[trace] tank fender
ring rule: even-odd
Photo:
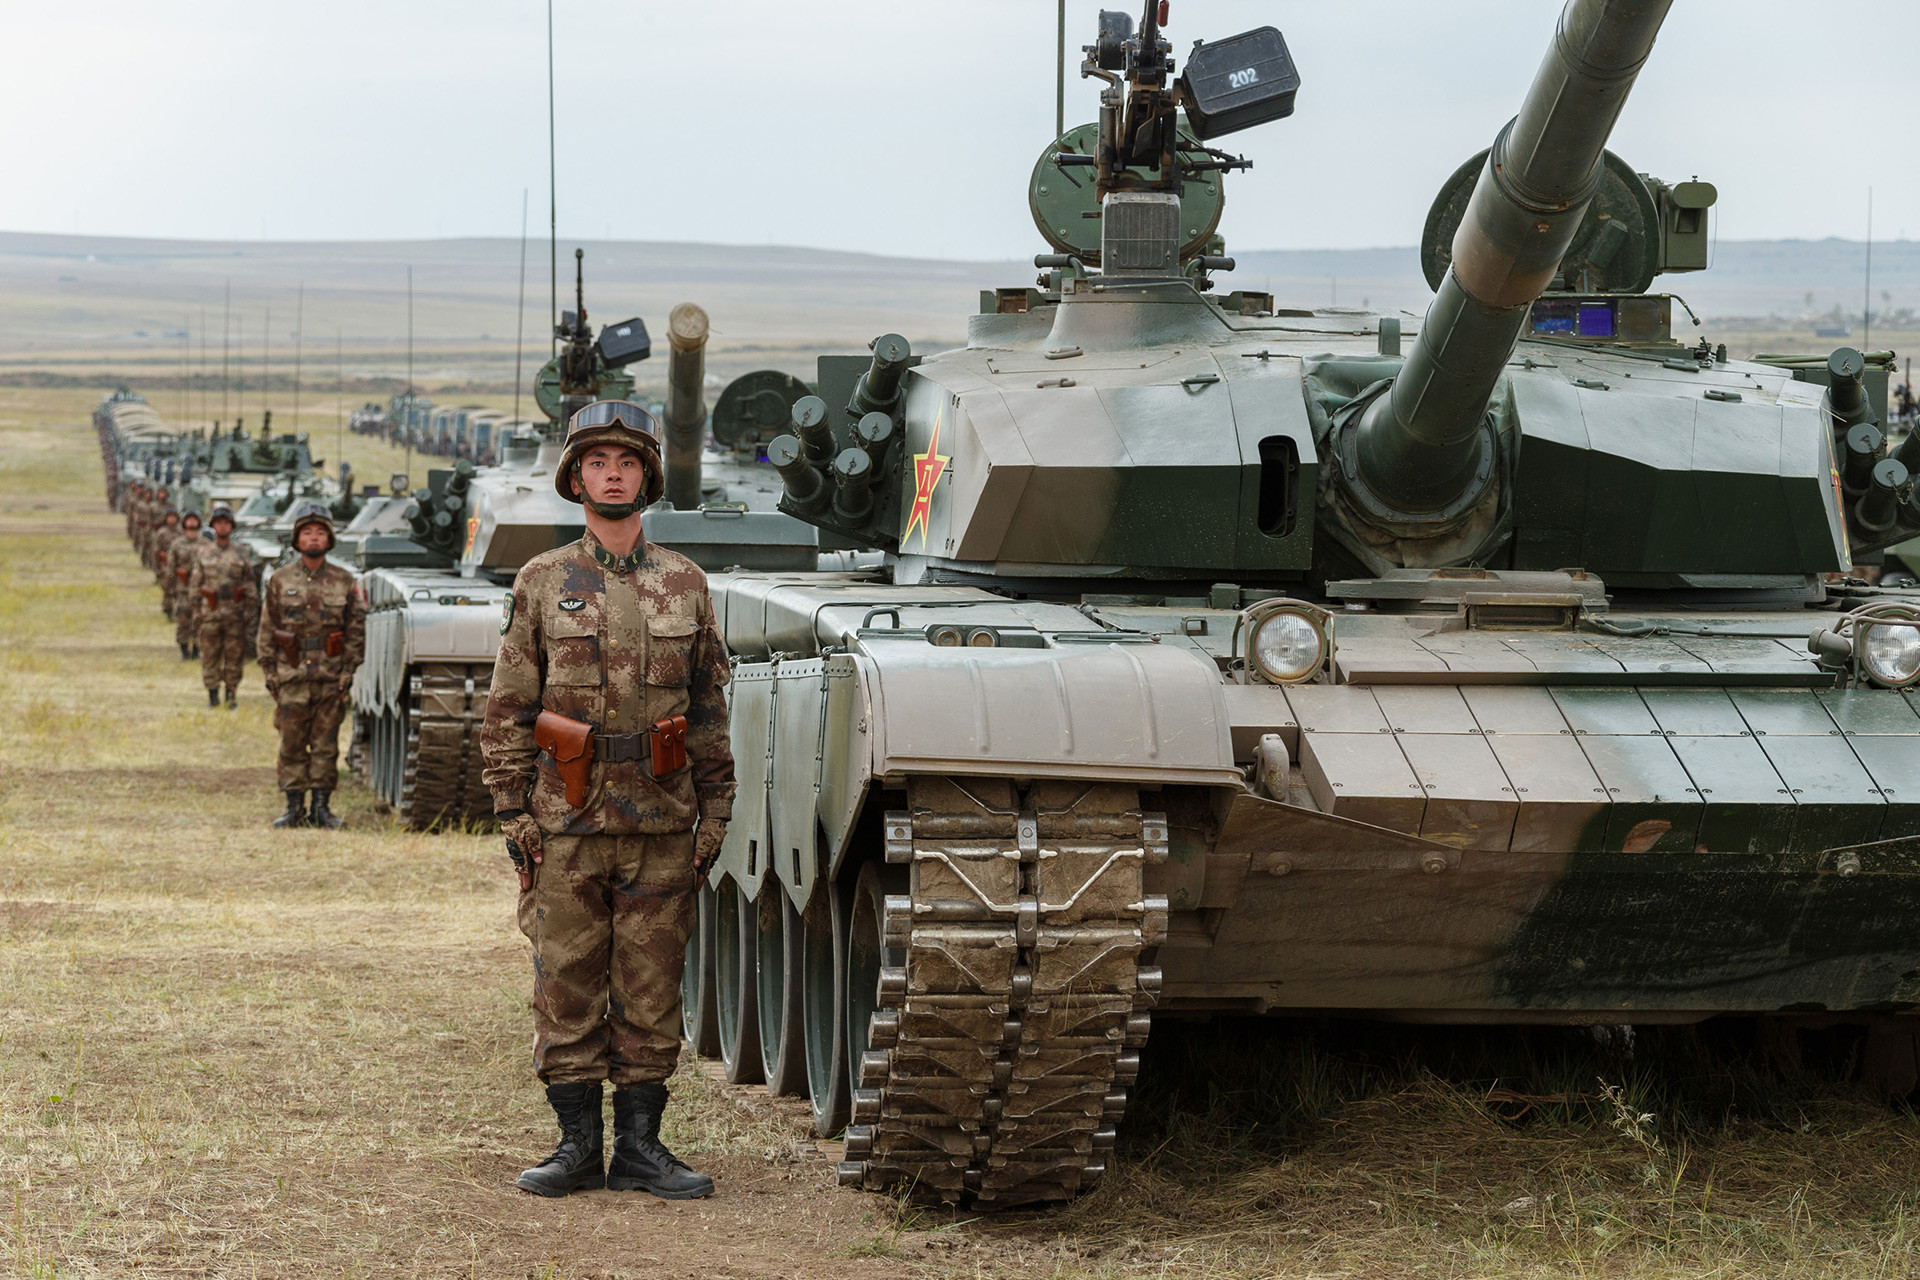
[[[771,849],[768,797],[772,749],[771,733],[776,664],[772,663],[741,663],[734,667],[728,689],[730,749],[734,758],[736,789],[731,821],[711,878],[716,882],[724,875],[731,875],[749,899],[756,898],[767,871],[767,850]]]
[[[883,777],[923,774],[1006,775],[1194,785],[1241,785],[1231,746],[1230,720],[1217,669],[1185,648],[1132,641],[1058,643],[1047,647],[936,647],[915,631],[896,639],[866,634],[859,644],[872,704],[872,772]]]
[[[871,779],[867,700],[862,674],[853,655],[842,654],[737,665],[731,688],[730,736],[738,785],[733,817],[715,874],[731,874],[749,896],[756,896],[768,876],[782,884],[797,907],[804,910],[820,876],[832,874],[844,856]]]

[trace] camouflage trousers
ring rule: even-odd
[[[280,736],[277,776],[280,791],[334,790],[338,781],[339,733],[347,701],[332,682],[302,681],[280,685],[276,694],[277,708],[275,717]]]
[[[532,944],[534,969],[535,1067],[543,1084],[611,1081],[616,1088],[666,1080],[674,1070],[681,1042],[681,981],[687,943],[695,923],[697,884],[692,870],[693,832],[650,836],[544,836],[544,863],[536,868],[533,887],[519,897],[519,926]]]
[[[197,643],[197,611],[183,589],[174,603],[172,615],[175,621],[175,639],[177,644],[183,646],[191,646]]]
[[[224,684],[237,689],[241,681],[243,663],[245,619],[233,614],[212,613],[202,617],[198,623],[197,634],[200,649],[203,685],[210,690]]]

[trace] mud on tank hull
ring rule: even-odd
[[[1651,1023],[1754,1014],[1871,1025],[1894,1088],[1911,1088],[1920,949],[1920,712],[1899,690],[1839,690],[1806,653],[1804,616],[1727,618],[1733,638],[1665,640],[1464,631],[1431,616],[1341,616],[1338,660],[1324,683],[1240,684],[1231,673],[1231,609],[1072,607],[1017,601],[967,587],[894,588],[859,578],[716,577],[715,602],[738,663],[732,693],[733,745],[741,786],[723,854],[705,895],[684,993],[689,1038],[737,1080],[810,1095],[821,1134],[847,1129],[842,1181],[989,1207],[1067,1199],[1099,1178],[1153,1013],[1334,1014],[1441,1023]],[[1262,738],[1286,744],[1284,781],[1252,781]]]

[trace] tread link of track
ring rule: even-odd
[[[397,809],[410,826],[419,829],[491,817],[492,800],[482,781],[480,730],[490,686],[491,664],[425,663],[411,670],[409,682],[405,769]]]
[[[879,999],[860,1064],[840,1181],[875,1191],[908,1186],[915,1195],[984,1208],[1070,1199],[1100,1178],[1137,1071],[1161,972],[1140,962],[1166,934],[1167,902],[1144,892],[1144,865],[1166,855],[1165,816],[1142,813],[1132,784],[1039,781],[1020,797],[1005,780],[935,778],[912,783],[909,811],[887,814],[887,859],[911,864],[911,894],[886,898]]]

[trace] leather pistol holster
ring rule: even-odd
[[[587,798],[593,754],[593,726],[544,710],[537,717],[534,729],[535,744],[552,758],[564,784],[567,803],[573,809],[583,808]]]

